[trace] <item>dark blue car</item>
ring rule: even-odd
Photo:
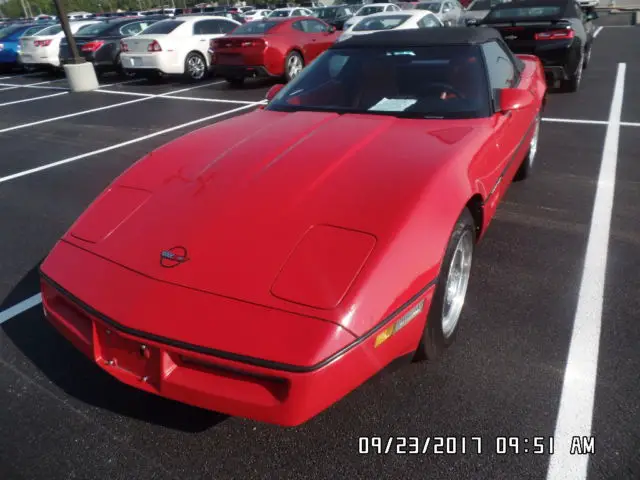
[[[39,31],[51,25],[51,23],[31,23],[29,24],[17,24],[8,26],[0,29],[0,71],[9,71],[18,66],[19,40],[23,35],[34,35]]]

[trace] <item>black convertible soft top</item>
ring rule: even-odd
[[[492,28],[446,27],[448,28],[433,28],[398,30],[383,31],[365,35],[356,35],[346,40],[334,43],[331,50],[350,48],[365,47],[411,47],[457,45],[472,45],[481,44],[502,38],[499,32]]]

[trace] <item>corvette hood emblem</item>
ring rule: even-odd
[[[160,255],[160,266],[167,268],[172,268],[184,263],[189,260],[186,248],[181,246],[177,246],[171,248],[167,250],[163,250]]]

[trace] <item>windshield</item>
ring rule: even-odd
[[[503,8],[492,10],[486,18],[487,20],[496,19],[501,19],[505,18],[509,19],[514,18],[537,18],[556,17],[561,14],[561,6],[537,6],[539,7],[517,8],[518,7],[510,8]]]
[[[290,13],[290,11],[288,10],[277,10],[272,12],[270,12],[272,13],[268,16],[273,18],[276,17],[288,17]]]
[[[171,20],[164,20],[155,23],[143,30],[140,34],[168,34],[175,30],[179,26],[184,23],[183,21]]]
[[[379,6],[365,6],[360,9],[356,12],[356,16],[365,16],[370,15],[375,13],[379,13],[383,12],[385,7]]]
[[[30,36],[34,35],[39,32],[48,27],[41,26],[37,26],[31,27],[24,32],[23,35],[24,36]]]
[[[407,21],[411,17],[408,15],[396,14],[398,15],[391,15],[375,17],[368,17],[359,22],[353,29],[353,31],[370,31],[387,30],[395,28]]]
[[[429,11],[433,13],[437,13],[440,11],[441,3],[429,2],[431,3],[419,3],[415,8],[419,10],[425,10]]]
[[[238,27],[232,32],[234,35],[241,34],[262,34],[266,33],[277,25],[278,25],[278,21],[261,21],[257,20],[259,21],[254,21],[243,24]]]
[[[310,64],[291,82],[281,90],[266,108],[270,110],[291,112],[298,111],[327,111],[341,113],[379,114],[407,118],[472,118],[485,117],[491,115],[489,93],[479,48],[475,46],[453,46],[442,46],[407,48],[386,48],[382,47],[333,49],[327,51]]]
[[[315,9],[315,16],[322,19],[332,19],[336,17],[338,12],[338,7],[328,7],[326,8],[321,8]]]
[[[76,35],[83,36],[91,36],[98,35],[107,30],[111,25],[107,23],[98,23],[94,24],[86,25],[80,28],[76,33]]]
[[[489,10],[495,6],[504,3],[509,3],[510,0],[475,0],[468,6],[467,11],[482,11]]]
[[[59,25],[55,25],[46,28],[38,33],[38,36],[55,35],[61,32],[63,28]]]

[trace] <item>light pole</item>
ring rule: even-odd
[[[67,15],[63,6],[61,0],[54,0],[56,11],[70,50],[73,58],[63,66],[71,90],[75,92],[83,92],[97,89],[99,85],[95,71],[91,63],[87,63],[85,59],[79,55],[76,42],[71,31]]]

